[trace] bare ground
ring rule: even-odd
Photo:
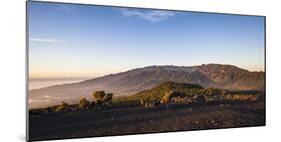
[[[149,133],[162,132],[167,132],[189,130],[211,129],[218,128],[227,128],[253,126],[265,126],[265,113],[264,102],[260,101],[261,102],[251,102],[224,104],[187,105],[170,105],[169,110],[163,105],[151,108],[145,108],[141,107],[133,108],[123,108],[99,111],[80,111],[61,114],[42,116],[34,116],[30,115],[29,122],[29,132],[30,140],[38,140],[57,139],[68,138],[89,137],[117,135]]]

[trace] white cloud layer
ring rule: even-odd
[[[37,42],[41,42],[54,43],[63,43],[67,41],[62,40],[52,39],[38,38],[29,38],[29,41]]]
[[[174,12],[158,10],[147,10],[146,12],[142,12],[138,10],[134,10],[122,9],[121,11],[124,16],[130,17],[134,17],[146,20],[152,22],[157,22],[162,21],[174,16],[175,14]]]

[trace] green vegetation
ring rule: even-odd
[[[260,91],[231,91],[222,89],[208,88],[204,88],[199,85],[184,83],[172,82],[168,81],[163,83],[158,86],[152,88],[135,94],[136,95],[118,97],[114,98],[112,93],[107,93],[104,91],[97,91],[93,93],[94,101],[90,102],[86,98],[82,98],[78,104],[69,105],[63,101],[60,105],[46,108],[29,110],[33,114],[48,114],[52,112],[64,112],[82,110],[100,110],[113,108],[132,107],[154,107],[161,104],[165,105],[172,104],[196,104],[213,103],[234,102],[251,101],[264,100],[264,93]]]
[[[59,112],[66,111],[68,106],[68,104],[64,102],[62,102],[61,105],[60,105],[55,108],[55,112]]]
[[[199,90],[205,89],[199,85],[190,84],[184,83],[178,83],[172,82],[168,81],[170,82],[165,82],[151,89],[143,91],[131,96],[120,97],[116,98],[113,100],[114,104],[123,105],[129,105],[137,106],[135,105],[151,106],[156,105],[162,103],[166,103],[170,102],[173,97],[184,96],[191,96],[197,92]]]
[[[86,100],[86,98],[82,98],[79,103],[79,108],[82,110],[86,110],[90,108],[91,106],[91,105],[90,101]]]
[[[103,91],[97,91],[93,93],[93,96],[97,103],[97,104],[102,106],[103,105],[107,105],[111,103],[113,96],[113,94],[111,93],[106,93]]]
[[[264,94],[260,91],[231,91],[222,89],[208,88],[204,89],[204,88],[198,85],[184,83],[170,82],[167,82],[148,90],[143,91],[131,96],[120,97],[113,99],[113,104],[120,106],[142,106],[149,107],[161,104],[166,104],[170,103],[179,104],[193,104],[195,103],[200,104],[212,102],[235,101],[254,101],[263,98]]]

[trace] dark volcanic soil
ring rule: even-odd
[[[214,128],[244,127],[247,126],[261,126],[265,125],[265,111],[263,102],[243,102],[245,103],[233,104],[220,104],[196,105],[192,106],[190,105],[170,105],[168,111],[164,105],[151,108],[124,108],[100,111],[98,112],[93,111],[75,112],[43,116],[30,116],[29,121],[29,132],[30,140],[57,139],[65,138],[88,137],[95,136],[118,135],[143,133],[162,132],[203,129]]]

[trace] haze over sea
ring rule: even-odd
[[[88,79],[86,78],[37,78],[35,79],[30,79],[29,82],[29,90],[43,88],[55,85],[59,85],[63,84],[79,82]]]

